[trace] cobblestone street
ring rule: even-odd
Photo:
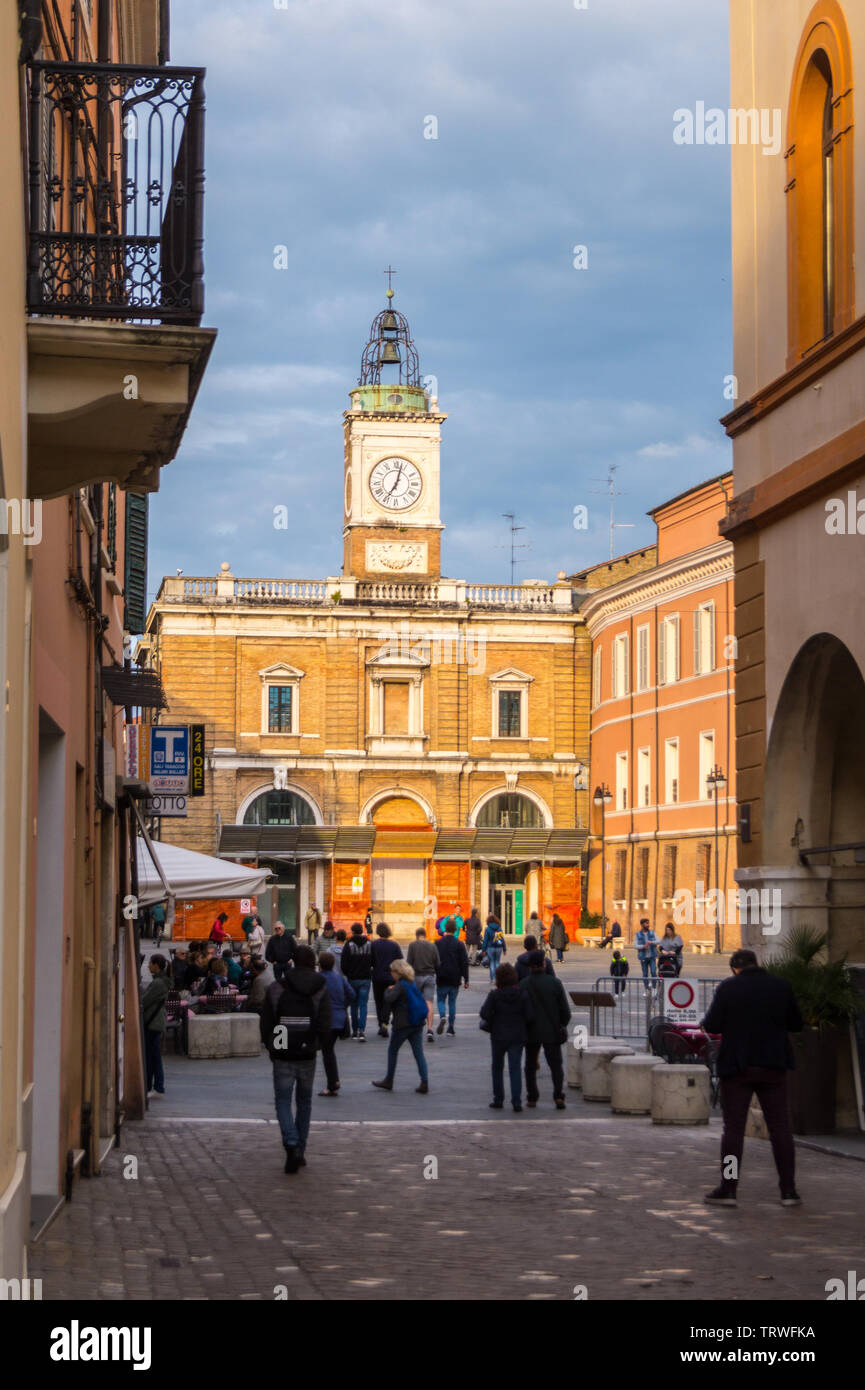
[[[382,1074],[386,1042],[371,1034],[367,1045],[339,1044],[343,1095],[333,1102],[315,1098],[307,1168],[291,1178],[284,1175],[267,1059],[196,1062],[168,1055],[166,1096],[153,1103],[145,1123],[126,1126],[99,1179],[80,1182],[71,1201],[31,1253],[30,1275],[42,1279],[45,1299],[441,1299],[457,1297],[572,1300],[580,1284],[590,1299],[824,1300],[826,1281],[865,1267],[863,1167],[858,1162],[803,1149],[797,1151],[802,1208],[781,1209],[769,1145],[748,1140],[738,1210],[707,1209],[700,1198],[715,1181],[720,1127],[659,1128],[646,1119],[617,1117],[570,1089],[565,1113],[553,1110],[548,1075],[541,1071],[541,1102],[533,1113],[489,1112],[488,1043],[475,1018],[485,987],[473,971],[472,990],[461,997],[457,1036],[427,1045],[432,1079],[429,1097],[415,1095],[416,1076],[407,1048],[401,1053],[394,1093],[375,1092],[369,1082]],[[124,1178],[129,1155],[137,1160],[137,1178]],[[437,1160],[438,1178],[424,1178],[431,1156]]]

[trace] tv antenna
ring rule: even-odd
[[[506,512],[503,516],[511,522],[510,526],[511,538],[509,547],[499,546],[495,548],[510,548],[510,564],[511,568],[510,581],[512,586],[515,581],[515,565],[519,562],[516,557],[516,550],[531,549],[530,544],[521,544],[517,543],[516,538],[517,533],[526,529],[525,527],[516,525],[515,518],[515,514]]]
[[[610,560],[614,560],[615,550],[615,532],[619,529],[633,528],[636,523],[617,523],[614,518],[615,498],[627,494],[620,492],[616,489],[614,475],[619,466],[610,463],[606,479],[591,479],[607,484],[602,491],[609,495],[610,503],[610,518],[609,525],[610,547]],[[594,495],[600,495],[600,490],[592,490]]]

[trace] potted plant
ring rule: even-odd
[[[850,1021],[862,1008],[861,997],[847,970],[845,960],[830,961],[826,958],[827,934],[810,925],[803,925],[790,930],[781,945],[781,953],[766,962],[766,971],[788,981],[793,989],[804,1023],[802,1033],[791,1035],[796,1067],[791,1077],[790,1092],[792,1129],[799,1134],[829,1133],[835,1130],[836,1088],[838,1049]]]

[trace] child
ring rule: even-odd
[[[610,975],[614,977],[614,994],[624,993],[626,986],[626,977],[629,973],[629,964],[619,949],[613,951],[613,955],[610,967]]]

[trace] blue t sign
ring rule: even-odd
[[[187,792],[189,781],[189,731],[187,726],[154,726],[151,731],[151,752],[150,791],[162,791]]]

